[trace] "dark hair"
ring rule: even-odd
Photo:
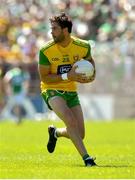
[[[57,16],[52,16],[54,17],[50,18],[50,22],[53,23],[54,22],[58,23],[61,28],[63,29],[64,28],[68,28],[68,32],[71,33],[72,29],[72,22],[70,18],[63,12],[62,14],[61,12],[61,14]]]

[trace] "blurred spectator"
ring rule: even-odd
[[[4,108],[1,113],[2,118],[7,119],[11,119],[16,120],[17,123],[20,123],[22,119],[23,113],[24,110],[25,117],[29,118],[30,119],[34,119],[35,114],[36,112],[34,107],[27,96],[29,84],[30,77],[28,72],[26,70],[25,72],[24,65],[22,68],[20,65],[16,64],[5,74],[3,81],[4,81],[5,91],[7,95],[7,102]]]

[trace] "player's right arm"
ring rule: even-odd
[[[42,82],[49,83],[58,82],[62,81],[61,75],[53,74],[51,74],[50,69],[50,65],[40,65],[39,63],[38,67],[39,75],[40,75],[40,79]]]
[[[40,75],[40,79],[42,82],[49,83],[58,82],[62,81],[62,79],[61,75],[53,74],[50,73],[50,66],[48,65],[40,65],[39,63],[38,67],[39,75]],[[67,75],[68,79],[69,80],[79,82],[84,82],[85,78],[86,79],[88,78],[84,76],[86,75],[80,74],[75,72],[75,68],[77,67],[73,67],[68,73]]]
[[[5,75],[3,79],[4,88],[6,95],[9,95],[7,96],[11,95],[11,93],[12,91],[10,82],[12,78],[12,74],[11,71],[8,71]]]

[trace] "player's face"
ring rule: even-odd
[[[52,32],[51,33],[53,38],[56,43],[61,42],[65,39],[64,32],[63,34],[63,29],[56,23],[55,22],[51,24],[51,28]]]

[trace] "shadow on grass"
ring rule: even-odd
[[[91,168],[121,168],[132,167],[134,166],[128,165],[99,165],[90,167]],[[76,165],[79,167],[85,167],[87,166],[81,165]]]
[[[130,167],[134,167],[130,165],[99,165],[96,167],[101,167],[105,168],[103,167],[116,168],[121,168]]]

